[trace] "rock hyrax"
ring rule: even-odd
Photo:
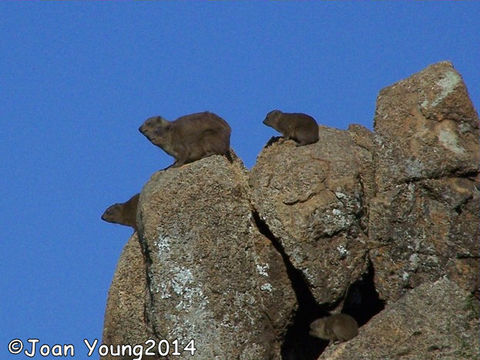
[[[101,219],[107,222],[120,224],[132,227],[135,231],[137,230],[136,219],[137,207],[139,196],[139,194],[136,194],[127,201],[123,203],[118,203],[114,204],[107,208],[101,217]]]
[[[312,336],[327,340],[338,341],[346,341],[351,339],[358,334],[358,325],[355,319],[349,315],[341,313],[340,314],[336,314],[313,321],[310,325],[310,330],[309,334]]]
[[[203,112],[183,116],[171,122],[159,116],[148,118],[138,130],[153,143],[175,158],[176,160],[172,167],[179,167],[186,163],[192,162],[215,154],[224,155],[228,156],[230,145],[230,139],[231,129],[227,122],[217,115],[209,112]]]
[[[301,113],[284,113],[278,110],[270,111],[263,122],[264,124],[273,128],[281,133],[287,139],[293,139],[298,143],[297,146],[305,145],[317,142],[319,138],[319,130],[318,125],[314,118],[308,115]]]

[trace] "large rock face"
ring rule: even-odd
[[[261,359],[280,358],[281,339],[293,314],[296,300],[281,256],[275,249],[270,241],[257,230],[252,218],[245,172],[237,163],[231,165],[223,156],[213,156],[182,167],[156,173],[145,186],[141,194],[138,213],[140,223],[139,232],[149,258],[149,288],[152,300],[149,313],[155,332],[165,339],[176,339],[185,347],[191,339],[195,339],[195,359],[224,359],[227,353],[231,359]],[[178,358],[190,358],[191,354],[186,352]]]
[[[321,126],[319,130],[319,142],[310,145],[297,147],[294,141],[276,142],[265,148],[259,156],[250,176],[254,205],[261,217],[281,244],[293,265],[302,271],[318,303],[329,303],[338,300],[352,283],[366,270],[367,236],[366,221],[364,209],[365,192],[360,179],[372,177],[368,167],[363,164],[360,157],[366,150],[355,143],[353,136],[347,131],[342,131]],[[354,134],[368,142],[370,134],[365,128],[363,134],[359,131]]]
[[[414,289],[399,300],[386,307],[384,311],[374,317],[368,324],[361,328],[358,336],[350,341],[339,345],[333,345],[319,357],[319,360],[348,360],[355,359],[362,360],[419,359],[426,360],[435,359],[452,360],[480,358],[479,325],[479,303],[472,295],[458,287],[455,283],[445,278],[432,283],[425,283]]]
[[[408,289],[413,288],[427,280],[432,281],[445,274],[454,278],[466,289],[473,291],[478,285],[479,228],[478,221],[480,210],[478,183],[469,177],[477,175],[480,158],[478,117],[468,97],[467,91],[461,77],[447,61],[434,65],[408,78],[382,90],[378,97],[375,118],[375,162],[377,193],[370,205],[369,236],[374,246],[370,254],[375,267],[377,289],[384,299],[397,299]]]
[[[408,78],[381,90],[378,96],[374,122],[377,143],[376,162],[376,178],[379,191],[385,191],[398,185],[420,180],[472,174],[477,172],[480,159],[478,144],[478,116],[468,96],[467,90],[460,75],[449,62],[440,62]]]
[[[109,294],[105,319],[104,344],[143,344],[146,339],[178,341],[180,354],[169,358],[191,358],[190,352],[181,350],[193,339],[195,343],[195,359],[286,359],[290,360],[339,359],[456,359],[478,358],[479,258],[480,189],[479,184],[479,121],[461,77],[448,62],[441,62],[382,90],[378,96],[373,133],[359,125],[352,125],[345,131],[319,126],[319,142],[298,148],[293,141],[271,141],[261,152],[253,169],[249,173],[237,157],[231,164],[223,156],[212,156],[178,168],[172,168],[155,173],[142,190],[137,213],[138,237],[134,235],[124,249]],[[341,310],[355,317],[361,326],[357,337],[339,346],[308,337],[308,324],[334,309]]]

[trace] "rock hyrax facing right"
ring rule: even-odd
[[[138,130],[153,143],[175,158],[176,160],[172,167],[179,167],[186,163],[192,162],[215,154],[224,155],[228,156],[230,148],[230,139],[231,129],[227,122],[216,114],[208,112],[202,112],[183,116],[171,122],[159,116],[148,118]]]
[[[355,319],[349,315],[341,313],[340,314],[336,314],[313,321],[310,325],[310,330],[309,334],[312,336],[327,340],[338,341],[346,341],[351,339],[358,334],[358,325]]]
[[[139,196],[141,194],[136,194],[127,201],[128,202],[114,204],[107,208],[101,217],[101,219],[107,222],[120,224],[132,227],[135,231],[137,230],[136,219],[137,208]]]
[[[270,111],[263,122],[264,124],[273,128],[281,133],[287,139],[293,139],[298,143],[297,146],[305,145],[317,142],[319,138],[319,130],[318,125],[314,118],[308,115],[301,113],[284,113],[279,110]]]

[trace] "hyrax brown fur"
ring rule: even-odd
[[[338,341],[343,342],[351,339],[358,334],[358,325],[355,319],[349,315],[340,313],[341,314],[336,314],[322,318],[316,320],[310,324],[310,335],[316,337],[327,340]]]
[[[120,224],[132,227],[135,231],[137,230],[136,217],[138,201],[140,194],[136,194],[127,201],[123,203],[118,203],[114,204],[107,208],[101,217],[101,219],[107,222]]]
[[[183,116],[171,122],[159,116],[148,118],[138,130],[153,143],[175,158],[176,160],[172,167],[179,167],[187,163],[195,161],[215,154],[224,155],[229,155],[231,129],[227,122],[216,114],[208,112],[202,112]]]
[[[308,115],[301,113],[284,113],[279,110],[274,110],[269,112],[263,122],[264,124],[273,128],[281,133],[285,138],[294,140],[298,143],[297,146],[301,146],[317,142],[319,138],[319,130],[318,125],[314,118]]]

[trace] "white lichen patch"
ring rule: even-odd
[[[194,338],[200,342],[202,338],[209,332],[209,323],[208,319],[212,318],[209,308],[209,300],[204,294],[202,290],[202,284],[195,277],[193,272],[188,268],[176,266],[172,266],[170,271],[162,275],[162,298],[168,299],[169,309],[168,313],[163,315],[168,326],[169,334],[174,339],[182,341]]]
[[[244,350],[242,350],[242,352],[239,357],[239,360],[240,360],[261,359],[264,354],[264,347],[256,343],[251,343],[253,344],[248,344]]]
[[[424,100],[421,105],[424,108],[430,107],[434,107],[441,103],[448,95],[452,93],[457,86],[461,79],[459,75],[454,71],[450,70],[445,73],[443,78],[439,79],[435,84],[440,87],[440,91],[438,95],[430,102],[428,100]]]
[[[420,260],[418,254],[414,253],[409,257],[410,267],[409,265],[410,270],[414,271],[418,268]]]
[[[344,200],[348,199],[348,196],[345,194],[339,191],[337,191],[336,190],[335,195],[339,200]]]
[[[437,81],[437,85],[441,87],[441,92],[437,97],[432,103],[432,106],[436,106],[439,103],[451,93],[452,93],[460,81],[461,79],[459,75],[456,72],[452,71],[448,71],[443,78]]]
[[[321,219],[323,227],[322,231],[324,235],[330,236],[336,232],[340,231],[349,227],[353,223],[353,218],[343,210],[343,211],[337,208],[330,209],[332,210],[327,210],[321,215]]]
[[[154,293],[159,293],[160,297],[163,299],[167,299],[171,297],[172,296],[170,292],[170,290],[168,284],[163,282],[163,283],[160,284],[160,286],[156,285],[154,286],[152,282],[151,288],[151,292]],[[152,287],[155,287],[153,290]]]
[[[269,283],[264,283],[264,284],[260,286],[261,291],[272,292],[273,288],[273,286]]]
[[[453,152],[457,154],[463,154],[466,150],[458,144],[458,140],[457,136],[454,132],[447,128],[446,128],[439,130],[438,138],[440,142],[444,147]]]
[[[208,299],[204,295],[201,287],[195,280],[191,270],[187,268],[177,266],[172,268],[168,275],[161,279],[160,283],[153,290],[154,293],[158,293],[162,299],[175,299],[175,308],[179,311],[188,311],[194,307],[198,310],[205,309],[208,303]]]
[[[189,284],[193,283],[194,279],[190,269],[182,268],[178,268],[178,267],[174,269],[174,273],[173,277],[171,281],[173,290],[177,295],[182,295],[187,288]]]
[[[462,134],[468,133],[473,131],[472,127],[469,123],[465,122],[461,122],[458,126],[459,132]]]
[[[176,269],[176,273],[173,277],[171,281],[173,290],[180,298],[180,300],[176,306],[177,310],[187,310],[195,306],[196,310],[205,309],[208,303],[208,299],[204,295],[201,286],[195,282],[194,278],[190,270],[184,268]]]
[[[164,290],[163,287],[164,284],[159,285],[153,282],[151,282],[150,285],[150,291],[153,295],[154,294],[160,293],[162,297],[163,298],[165,298],[169,295],[162,290]],[[165,295],[166,297],[164,297]]]
[[[302,268],[301,270],[305,278],[310,284],[314,284],[318,279],[318,275],[317,273],[315,277],[313,274],[311,274],[309,269],[307,268]]]
[[[195,345],[199,346],[197,345],[203,341],[202,335],[206,333],[204,328],[203,330],[201,325],[205,324],[206,320],[206,314],[196,314],[193,316],[187,316],[190,314],[183,314],[179,315],[170,313],[164,315],[166,323],[173,324],[173,325],[168,327],[167,338],[178,339],[180,343],[187,343],[193,338],[195,338]]]
[[[416,159],[407,159],[406,162],[405,170],[407,174],[410,178],[420,178],[422,175],[425,169],[424,165],[420,160]]]
[[[344,245],[338,245],[340,246],[336,246],[338,247],[336,248],[340,255],[340,259],[341,257],[342,259],[348,256],[349,255],[349,251],[346,249]]]
[[[269,268],[269,264],[257,264],[256,267],[258,273],[263,276],[267,277],[269,276],[267,271]]]
[[[304,254],[300,251],[298,247],[296,247],[292,249],[290,254],[289,255],[290,259],[294,266],[298,266],[298,265],[303,263],[305,260]]]
[[[165,256],[166,254],[170,252],[170,239],[168,236],[164,236],[161,234],[160,233],[157,240],[154,244],[156,247],[157,248],[159,257]]]

